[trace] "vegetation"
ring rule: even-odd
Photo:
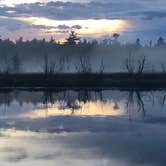
[[[33,39],[32,41],[26,41],[21,37],[14,42],[9,39],[4,40],[0,39],[0,69],[1,73],[14,73],[35,72],[42,73],[40,72],[49,73],[99,73],[122,72],[137,73],[150,72],[154,72],[154,68],[164,72],[166,62],[162,61],[157,67],[152,63],[158,63],[155,61],[150,63],[150,60],[158,56],[163,56],[166,48],[166,43],[162,37],[159,38],[155,45],[150,40],[149,44],[142,45],[140,39],[137,39],[135,43],[129,43],[123,44],[118,41],[120,35],[116,33],[112,35],[112,38],[108,39],[104,39],[103,41],[80,39],[75,31],[71,31],[68,37],[64,43],[60,43],[51,38],[50,41]],[[118,65],[119,69],[116,69]]]
[[[160,65],[160,70],[155,72],[153,67],[151,70],[148,60],[148,56],[155,52],[159,54],[165,54],[166,44],[161,36],[153,46],[151,41],[148,45],[141,45],[140,39],[137,39],[135,43],[121,44],[117,39],[121,36],[116,33],[112,35],[112,40],[108,39],[102,41],[92,40],[94,41],[81,40],[75,32],[72,30],[68,37],[64,43],[58,43],[52,37],[50,41],[33,39],[32,41],[24,41],[22,37],[15,42],[8,39],[6,40],[0,40],[0,55],[1,59],[0,64],[0,87],[45,87],[49,88],[58,87],[87,87],[107,87],[132,88],[166,88],[166,69],[164,61]],[[118,63],[123,60],[123,70],[116,72],[111,71],[113,68],[113,64],[116,68]],[[30,71],[27,74],[26,68]],[[109,57],[113,57],[112,61]]]

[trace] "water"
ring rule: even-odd
[[[44,91],[6,91],[0,92],[0,163],[4,166],[12,165],[21,166],[27,166],[31,165],[38,166],[55,166],[53,165],[67,166],[128,166],[132,165],[137,166],[164,166],[166,162],[165,153],[166,155],[166,91],[129,91],[109,90],[83,91],[85,90],[75,91],[71,90],[65,91],[54,92]]]

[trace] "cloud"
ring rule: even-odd
[[[23,22],[18,20],[7,17],[0,17],[0,28],[4,28],[10,31],[15,31],[19,29],[23,28],[27,29],[25,28],[29,28],[32,26],[30,24],[26,23]]]
[[[83,26],[79,25],[68,26],[64,24],[65,25],[59,25],[55,28],[62,30],[64,30],[69,29],[67,30],[72,29],[82,29],[82,27]]]
[[[5,160],[8,162],[12,163],[21,162],[23,160],[27,159],[28,157],[28,155],[25,149],[23,148],[10,147],[6,147],[2,149],[1,148],[1,153],[5,153],[9,155],[6,155]]]
[[[146,19],[162,18],[166,18],[166,10],[164,11],[150,11],[141,13],[145,16]]]
[[[83,27],[79,25],[74,25],[70,28],[77,29],[81,29]]]
[[[70,27],[66,25],[59,25],[58,24],[57,29],[69,29]]]
[[[6,11],[13,10],[13,8],[9,7],[5,7],[0,9],[0,13],[4,15],[9,15],[10,17],[23,16],[43,17],[47,17],[47,18],[64,20],[69,19],[92,19],[96,18],[97,19],[101,19],[105,18],[106,19],[110,19],[123,18],[124,16],[122,13],[136,10],[136,9],[144,7],[141,4],[133,3],[132,2],[128,3],[111,2],[107,3],[96,2],[82,3],[64,2],[58,1],[60,2],[50,2],[46,4],[37,3],[29,4],[21,4],[14,7],[15,13],[5,13]]]
[[[93,19],[98,20],[102,19],[113,20],[126,20],[133,25],[138,25],[137,29],[126,29],[126,31],[134,31],[139,29],[140,31],[146,28],[146,30],[149,29],[149,31],[156,26],[154,19],[158,19],[158,25],[162,31],[165,27],[162,23],[163,21],[162,19],[166,17],[166,11],[165,9],[166,1],[162,0],[157,1],[153,0],[149,1],[150,0],[139,1],[141,0],[103,0],[102,2],[98,0],[89,0],[85,1],[77,0],[68,0],[71,2],[59,1],[42,0],[40,1],[36,0],[32,0],[25,4],[25,0],[21,0],[13,6],[7,5],[9,6],[0,6],[0,13],[1,17],[4,16],[9,18],[5,20],[12,20],[10,21],[5,21],[1,19],[2,23],[0,24],[0,28],[3,27],[12,32],[13,31],[26,29],[27,31],[32,28],[40,30],[41,29],[50,31],[49,30],[56,27],[56,32],[59,31],[58,33],[63,33],[72,28],[79,30],[82,30],[82,25],[78,24],[74,25],[59,24],[55,26],[45,25],[32,25],[22,20],[15,20],[15,18],[29,17],[44,18],[52,20],[60,21],[65,20],[70,20],[74,22],[74,20],[86,20]],[[151,20],[155,23],[150,24],[146,21]],[[3,2],[7,1],[9,0],[3,0]],[[85,27],[89,28],[88,25]],[[102,30],[105,31],[105,29]]]
[[[102,165],[104,161],[107,162],[103,165],[128,166],[137,165],[142,166],[148,165],[155,166],[162,166],[165,164],[166,160],[165,156],[166,150],[165,140],[166,136],[165,124],[156,125],[149,123],[147,123],[145,118],[142,123],[137,121],[133,121],[131,122],[124,118],[102,117],[77,117],[75,116],[63,117],[58,116],[50,119],[45,118],[41,120],[36,119],[32,121],[26,119],[22,119],[16,128],[17,129],[21,128],[23,130],[21,131],[2,130],[4,134],[9,135],[1,140],[4,149],[1,148],[1,156],[7,156],[7,162],[25,162],[24,159],[29,163],[33,161],[37,161],[42,160],[42,162],[46,161],[48,165],[48,160],[58,164],[58,158],[62,163],[58,165],[63,165],[62,161],[65,165],[64,157],[68,160],[69,165],[77,165],[75,159],[80,159],[79,166],[81,162],[84,162],[80,165],[88,165],[90,161],[96,162],[92,165]],[[39,131],[45,129],[47,132],[43,133],[41,132],[33,133],[30,131]],[[15,132],[21,135],[19,137],[15,136]],[[62,126],[62,134],[58,126]],[[2,140],[5,140],[8,144],[4,144]],[[19,145],[20,149],[14,147]],[[29,131],[24,131],[28,127]],[[43,151],[43,146],[47,148]],[[6,123],[6,119],[2,124]],[[25,135],[27,139],[25,142]],[[74,163],[69,162],[70,161],[74,161]],[[50,130],[46,130],[48,127]]]

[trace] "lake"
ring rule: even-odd
[[[158,91],[146,91],[132,90],[128,91],[112,90],[103,90],[99,89],[93,90],[71,90],[51,91],[47,90],[43,91],[17,90],[6,90],[0,90],[0,163],[4,166],[27,166],[31,165],[40,166],[67,166],[134,166],[164,166],[166,162],[166,91],[162,90]]]

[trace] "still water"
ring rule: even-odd
[[[166,162],[166,91],[130,91],[108,90],[103,90],[89,91],[85,90],[75,91],[71,90],[55,92],[43,91],[21,91],[16,90],[12,91],[0,91],[0,162],[2,166],[46,166],[96,166],[165,166]]]

